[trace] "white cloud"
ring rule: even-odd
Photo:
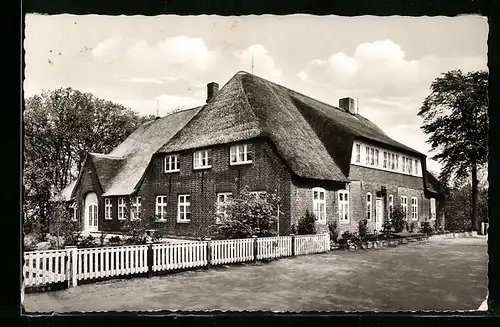
[[[254,44],[243,50],[233,52],[233,54],[238,60],[242,64],[247,67],[251,68],[252,62],[252,55],[253,57],[254,74],[268,79],[275,80],[282,76],[282,71],[278,69],[274,60],[268,53],[268,52],[262,45],[258,44]],[[251,69],[243,69],[250,72],[251,72]]]
[[[115,37],[108,38],[104,40],[97,45],[92,52],[93,56],[98,57],[106,56],[105,55],[115,51],[118,47],[122,41],[122,37],[117,36]]]
[[[133,77],[131,78],[124,79],[125,82],[136,83],[157,84],[164,84],[164,83],[161,79],[155,78],[134,77]]]

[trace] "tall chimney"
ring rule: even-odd
[[[355,103],[354,99],[347,97],[339,100],[339,106],[342,110],[343,109],[353,115],[357,114],[357,109],[356,111]]]
[[[215,82],[211,82],[207,84],[207,98],[206,102],[208,103],[212,98],[216,96],[216,95],[219,90],[219,84]]]

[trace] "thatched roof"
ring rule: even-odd
[[[213,145],[239,141],[260,136],[269,138],[275,145],[279,154],[297,176],[314,179],[344,182],[348,181],[352,144],[354,139],[365,139],[420,156],[424,155],[392,139],[373,123],[360,115],[353,115],[342,109],[329,105],[246,72],[238,72],[201,111],[176,135],[160,149],[158,153],[166,153]]]
[[[102,196],[109,196],[128,195],[134,192],[137,185],[144,173],[154,153],[191,120],[199,111],[201,107],[176,112],[143,124],[112,151],[108,154],[89,153],[89,157],[96,171],[99,181],[104,192]],[[72,194],[77,181],[75,181],[67,187],[65,193]]]
[[[58,194],[63,201],[70,201],[72,198],[72,193],[77,181],[78,180],[74,180],[67,186]],[[57,199],[57,197],[55,196],[51,198],[53,199],[51,200],[56,201]]]

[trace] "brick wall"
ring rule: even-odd
[[[216,194],[220,192],[229,192],[236,194],[242,187],[247,186],[253,191],[265,191],[270,192],[277,191],[282,200],[280,210],[283,214],[280,220],[280,235],[289,230],[290,204],[290,173],[279,156],[277,156],[273,145],[264,139],[259,138],[251,141],[254,145],[254,159],[252,164],[233,166],[229,166],[229,145],[220,145],[212,147],[212,168],[204,170],[193,170],[193,151],[185,151],[180,153],[180,172],[170,173],[165,173],[163,166],[163,156],[156,156],[155,155],[137,194],[142,197],[143,214],[147,217],[155,214],[156,200],[157,195],[167,195],[167,215],[166,222],[157,223],[157,228],[165,228],[167,233],[188,236],[202,236],[210,225],[215,224],[215,212]],[[187,223],[177,223],[177,216],[178,194],[190,194],[191,212],[191,221]]]
[[[365,218],[367,210],[366,197],[367,192],[372,192],[372,216],[374,218],[377,193],[384,186],[387,191],[387,197],[384,201],[384,219],[387,217],[388,197],[392,194],[394,198],[394,206],[401,204],[401,196],[406,195],[408,199],[408,216],[407,220],[409,224],[413,222],[411,215],[411,197],[417,197],[418,201],[418,215],[417,226],[430,216],[429,201],[424,195],[424,189],[423,178],[412,176],[353,165],[351,165],[350,173],[350,177],[353,181],[351,184],[351,218],[358,221]],[[376,226],[373,221],[368,223],[368,228],[372,230]]]
[[[93,192],[97,194],[98,202],[98,212],[99,216],[98,223],[98,228],[101,229],[102,227],[102,223],[101,214],[104,208],[103,205],[102,192],[97,176],[96,172],[91,163],[90,157],[86,161],[84,164],[80,181],[76,186],[75,193],[75,198],[77,202],[77,215],[78,223],[82,229],[84,225],[84,219],[85,215],[84,204],[85,198],[88,193]]]

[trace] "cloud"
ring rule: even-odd
[[[117,36],[115,37],[108,38],[99,43],[92,51],[92,55],[95,57],[101,57],[105,56],[110,53],[114,52],[118,47],[122,41],[122,37]]]
[[[164,84],[164,81],[160,80],[162,79],[154,78],[135,77],[131,77],[133,78],[128,78],[123,80],[123,81],[133,83],[137,83],[156,84]]]

